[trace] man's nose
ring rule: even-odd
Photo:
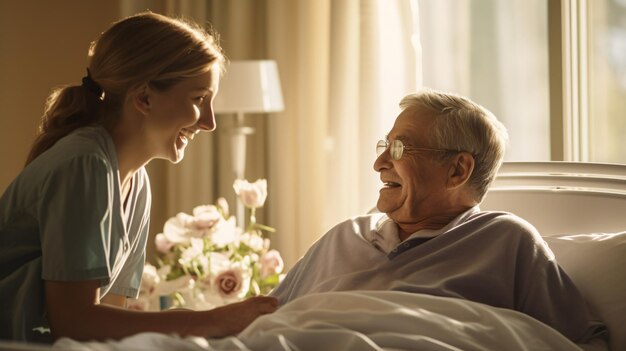
[[[381,170],[389,168],[389,159],[390,157],[389,148],[388,148],[378,156],[375,161],[373,165],[374,170],[378,172],[382,171]]]

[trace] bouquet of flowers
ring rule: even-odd
[[[204,205],[193,208],[192,214],[180,213],[166,221],[162,232],[156,235],[155,242],[159,257],[156,267],[148,263],[144,268],[139,299],[132,302],[130,308],[142,310],[157,310],[168,307],[182,307],[197,310],[211,309],[229,303],[239,301],[247,297],[268,293],[280,282],[284,265],[279,252],[270,248],[270,240],[264,232],[274,232],[273,228],[257,223],[255,215],[256,209],[263,206],[267,195],[267,183],[265,179],[258,180],[254,183],[238,179],[233,186],[238,197],[250,214],[247,225],[243,228],[237,227],[236,218],[229,215],[229,206],[224,198],[218,199],[214,205]],[[163,300],[170,301],[163,306]]]

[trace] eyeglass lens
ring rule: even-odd
[[[398,160],[403,156],[404,146],[401,140],[393,140],[390,146],[388,141],[384,140],[379,140],[376,146],[376,152],[379,157],[389,146],[391,158],[395,160]]]

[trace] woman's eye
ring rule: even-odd
[[[205,94],[204,96],[202,96],[194,98],[195,101],[200,104],[205,100],[206,96]]]

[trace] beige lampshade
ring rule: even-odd
[[[252,113],[273,112],[282,111],[284,107],[279,77],[276,62],[272,60],[246,60],[242,61],[233,61],[226,67],[226,71],[220,80],[219,89],[214,101],[214,109],[215,113]]]

